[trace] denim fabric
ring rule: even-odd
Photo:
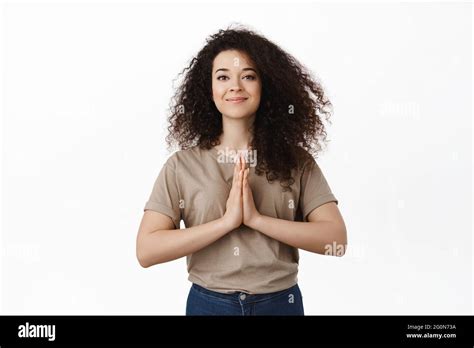
[[[229,315],[233,316],[282,315],[287,316],[300,315],[304,315],[302,296],[298,283],[287,289],[276,292],[263,294],[248,294],[244,292],[237,292],[226,294],[212,291],[193,283],[189,292],[186,307],[186,315],[190,316],[201,315]]]

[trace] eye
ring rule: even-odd
[[[228,77],[224,75],[220,75],[222,76],[217,77],[217,80],[221,80],[221,78],[226,78],[227,80]]]
[[[250,80],[255,80],[256,78],[256,77],[252,75],[248,75],[243,78],[250,78]]]

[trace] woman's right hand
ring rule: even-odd
[[[227,227],[231,230],[238,228],[243,222],[243,208],[242,187],[243,175],[245,167],[244,162],[245,161],[241,158],[241,154],[239,152],[238,159],[235,164],[234,169],[232,185],[226,205],[226,211],[223,217],[224,223],[225,221]]]

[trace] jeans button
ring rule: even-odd
[[[241,294],[240,297],[241,300],[245,300],[246,296],[245,294]]]

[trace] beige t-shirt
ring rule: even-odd
[[[276,240],[246,226],[242,225],[200,250],[187,256],[188,280],[211,290],[222,293],[243,292],[258,294],[278,291],[289,288],[297,283],[299,255],[298,249]],[[175,152],[166,161],[157,178],[150,196],[144,208],[159,212],[170,217],[178,229],[182,218],[186,227],[204,224],[224,216],[226,204],[232,184],[234,165],[231,161],[223,161],[217,149],[206,150],[196,147]],[[310,157],[291,172],[295,181],[291,186],[292,192],[284,191],[278,179],[269,184],[264,174],[260,176],[256,175],[254,166],[250,165],[249,181],[257,210],[263,215],[291,221],[307,221],[307,217],[310,212],[323,204],[333,201],[338,203],[314,158]]]

